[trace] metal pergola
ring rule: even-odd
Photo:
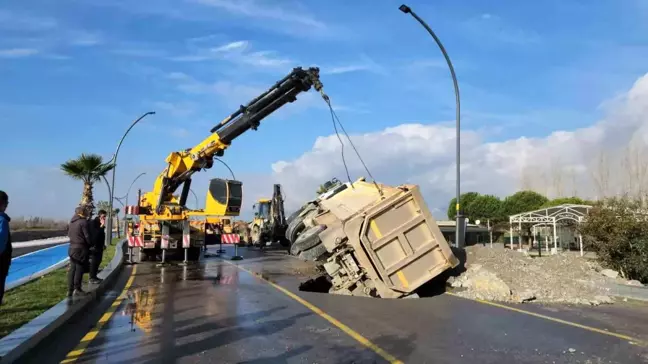
[[[534,224],[534,228],[539,225],[551,225],[553,228],[553,237],[554,249],[557,253],[557,236],[556,225],[562,221],[568,220],[576,222],[579,224],[586,220],[588,214],[592,206],[588,205],[568,204],[555,206],[537,210],[531,211],[509,216],[511,243],[511,249],[513,249],[513,224],[517,222],[520,232],[523,223],[529,223]],[[583,256],[583,248],[582,237],[579,233],[578,237],[579,241],[580,255]],[[518,250],[522,245],[521,239],[518,239]]]

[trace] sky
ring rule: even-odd
[[[156,111],[133,128],[119,152],[115,196],[124,197],[135,176],[146,172],[130,188],[129,204],[136,200],[137,189],[149,190],[170,152],[191,147],[207,137],[213,126],[297,67],[320,67],[321,80],[335,110],[375,178],[384,184],[419,184],[433,215],[443,219],[455,186],[455,98],[447,64],[433,40],[413,18],[400,12],[398,1],[186,0],[59,0],[4,0],[0,6],[0,113],[0,188],[10,194],[10,214],[68,219],[80,198],[82,184],[60,173],[60,164],[83,153],[97,153],[109,160],[129,123],[147,111]],[[461,91],[462,190],[505,196],[528,187],[550,196],[615,194],[639,184],[624,168],[647,142],[648,103],[648,3],[642,0],[502,1],[495,2],[435,0],[407,2],[439,35],[453,62]],[[325,102],[312,90],[262,121],[258,131],[249,131],[233,141],[223,158],[244,186],[244,217],[248,218],[255,199],[271,195],[273,182],[283,184],[289,211],[314,196],[317,185],[333,177],[346,180],[338,140]],[[228,169],[216,162],[213,168],[195,175],[192,188],[198,196],[197,206],[203,204],[209,178],[230,177]],[[347,142],[345,153],[352,180],[366,175]],[[95,186],[96,199],[107,199],[107,187],[102,182]],[[601,174],[611,175],[604,191],[600,188]]]

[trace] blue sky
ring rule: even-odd
[[[421,27],[410,17],[398,11],[398,1],[246,1],[242,0],[126,1],[7,1],[0,4],[0,122],[3,138],[0,151],[5,157],[0,164],[2,176],[14,170],[51,169],[82,152],[94,152],[109,157],[130,121],[149,110],[157,111],[135,128],[123,146],[118,189],[126,189],[130,180],[142,169],[160,170],[169,151],[190,147],[206,137],[212,126],[297,66],[320,66],[325,88],[350,134],[365,134],[406,123],[434,124],[454,121],[454,97],[448,71],[438,49]],[[479,131],[483,142],[502,142],[523,136],[541,138],[557,130],[572,130],[590,125],[605,115],[601,103],[626,92],[647,70],[648,48],[648,4],[639,0],[609,1],[498,1],[409,1],[409,5],[436,30],[451,56],[459,77],[465,130]],[[312,93],[265,120],[257,132],[248,132],[235,141],[224,157],[238,175],[271,175],[273,162],[297,159],[312,148],[317,138],[332,134],[330,117],[321,100]]]

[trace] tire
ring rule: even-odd
[[[285,237],[292,243],[296,241],[298,237],[306,228],[304,221],[306,218],[312,215],[317,212],[317,207],[313,204],[307,204],[303,210],[302,214],[294,219],[289,225],[286,231]]]
[[[312,248],[301,252],[299,256],[302,260],[316,261],[322,257],[327,251],[323,244],[320,244],[313,247]]]
[[[303,205],[305,206],[300,207],[297,211],[293,212],[286,220],[286,222],[289,226],[290,224],[308,205]]]
[[[259,245],[261,244],[263,239],[260,227],[259,225],[254,225],[251,230],[251,241],[252,245]]]
[[[301,233],[297,239],[297,240],[293,242],[293,247],[296,248],[291,250],[299,252],[305,251],[312,248],[321,243],[321,238],[320,240],[319,234],[326,229],[326,225],[319,225],[310,228]]]

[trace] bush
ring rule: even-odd
[[[25,217],[20,216],[11,219],[10,223],[10,227],[12,231],[37,229],[41,229],[62,230],[66,229],[67,223],[66,221],[61,221],[48,218],[34,217],[25,218]]]
[[[619,271],[622,276],[627,279],[634,279],[644,282],[648,281],[648,214],[642,207],[641,201],[624,197],[622,198],[612,198],[596,203],[590,212],[586,222],[582,224],[580,230],[583,236],[583,241],[586,246],[596,252],[602,264],[607,267]]]

